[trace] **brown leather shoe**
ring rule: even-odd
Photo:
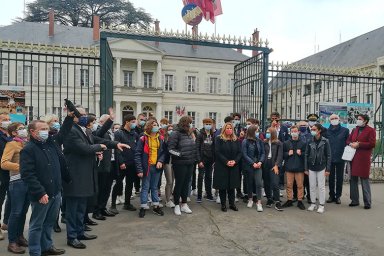
[[[24,247],[28,247],[28,242],[27,240],[24,236],[20,236],[17,241],[17,244],[20,246]]]
[[[8,251],[13,253],[16,254],[23,254],[25,253],[25,249],[22,247],[21,247],[16,243],[10,243],[8,246]]]

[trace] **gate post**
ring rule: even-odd
[[[108,108],[113,106],[113,59],[111,51],[106,37],[101,36],[100,41],[100,115],[108,113]]]
[[[265,132],[267,128],[267,124],[268,104],[268,82],[269,62],[269,53],[270,52],[266,51],[264,52],[263,53],[263,89],[262,94],[263,92],[262,99],[262,118],[261,116],[262,131]]]

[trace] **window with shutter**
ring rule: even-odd
[[[17,65],[17,85],[20,86],[23,84],[23,70],[22,65]]]
[[[218,81],[217,86],[217,93],[220,94],[221,94],[221,78],[219,78],[218,80],[217,78],[217,83]]]
[[[188,92],[188,76],[187,76],[185,77],[184,78],[184,92]]]
[[[173,91],[177,91],[177,78],[174,74],[173,81]]]
[[[67,86],[67,69],[68,68],[64,67],[62,69],[62,84],[63,86]]]
[[[39,76],[38,73],[39,70],[37,66],[34,66],[33,69],[33,85],[38,85]]]
[[[75,86],[80,86],[80,76],[81,70],[80,72],[80,67],[76,67],[75,69],[74,67],[75,79]]]
[[[8,65],[7,64],[3,64],[3,75],[2,77],[3,81],[2,79],[3,84],[9,84],[8,68]]]
[[[94,80],[95,75],[94,74],[94,69],[95,68],[91,67],[89,69],[89,86],[92,87],[93,87],[95,83]]]
[[[48,85],[52,85],[52,76],[53,70],[52,72],[52,67],[47,67],[46,81]]]
[[[53,85],[56,86],[60,86],[61,82],[61,68],[59,67],[54,67],[53,70]]]
[[[197,76],[196,81],[196,92],[199,93],[199,79]]]

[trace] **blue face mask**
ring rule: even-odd
[[[189,125],[190,128],[193,128],[193,126],[191,122]]]
[[[83,126],[81,127],[85,127],[87,124],[88,120],[88,116],[81,116],[78,121],[78,125]]]
[[[39,130],[38,136],[40,140],[41,141],[45,142],[48,138],[49,136],[49,132],[46,130],[41,130],[40,132]]]
[[[266,133],[266,139],[270,139],[271,137],[271,133]]]
[[[318,135],[317,134],[317,132],[315,131],[311,131],[311,135],[314,136]]]
[[[131,123],[130,126],[131,129],[135,129],[137,126],[137,124],[135,123]]]
[[[252,125],[246,125],[246,129],[250,129],[248,128]]]
[[[168,125],[164,124],[162,124],[161,127],[163,129],[167,128]]]
[[[307,129],[307,127],[300,127],[300,131],[301,133],[305,133]]]
[[[259,134],[260,136],[259,132],[256,132],[255,136],[256,134],[256,138],[259,138]]]
[[[168,135],[171,135],[173,131],[174,130],[171,130],[167,131]]]
[[[142,120],[141,120],[139,124],[141,124],[139,125],[143,127],[146,123],[146,121]]]
[[[159,131],[159,127],[157,126],[156,126],[152,128],[151,132],[153,133],[157,133]]]
[[[210,131],[212,129],[212,125],[204,125],[204,129],[208,131]]]
[[[51,125],[52,130],[53,129],[56,130],[60,130],[61,125],[59,124],[61,123],[55,122]]]

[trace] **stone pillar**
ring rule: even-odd
[[[117,100],[115,102],[115,121],[113,122],[121,124],[122,122],[122,118],[121,105],[121,101]]]
[[[163,117],[162,108],[162,104],[160,101],[158,104],[157,102],[156,109],[156,115],[155,117],[159,120]]]
[[[121,76],[120,78],[121,70],[121,58],[116,58],[116,67],[115,78],[116,76],[115,82],[115,86],[120,87],[121,85]]]
[[[143,60],[139,59],[137,61],[137,86],[135,87],[140,88],[142,88],[143,87],[142,82],[142,61]]]
[[[162,63],[161,61],[157,61],[157,84],[156,88],[158,89],[162,89]]]
[[[140,101],[136,102],[136,114],[135,112],[136,118],[138,114],[142,113],[142,102],[138,102]]]

